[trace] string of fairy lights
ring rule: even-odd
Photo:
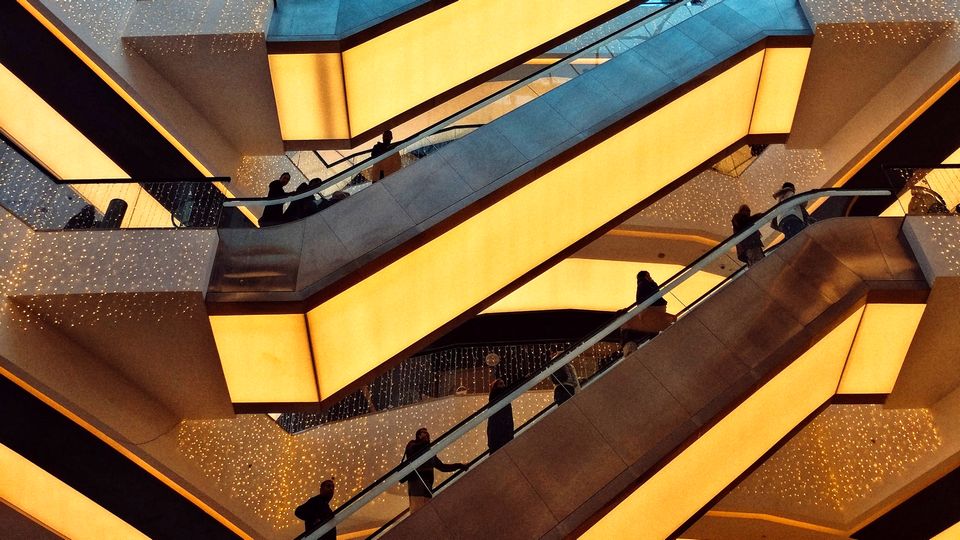
[[[570,342],[461,346],[451,347],[411,357],[363,388],[346,397],[322,413],[290,413],[280,415],[276,422],[289,433],[297,433],[323,424],[397,408],[451,395],[487,394],[493,378],[502,378],[509,386],[543,369],[549,362],[552,351],[568,347]],[[599,342],[577,358],[573,363],[579,377],[586,377],[596,372],[603,360],[617,355],[619,348],[617,343]],[[552,389],[549,381],[544,381],[537,389]]]
[[[485,404],[488,397],[481,395],[452,396],[425,401],[415,405],[325,424],[295,436],[286,433],[266,415],[239,415],[231,419],[182,421],[177,430],[178,450],[224,493],[270,524],[274,529],[292,537],[302,530],[302,523],[292,514],[296,506],[315,494],[321,481],[333,477],[337,484],[333,505],[339,505],[400,463],[406,444],[420,427],[426,427],[436,437]],[[402,511],[408,505],[403,486],[398,485],[366,506],[342,526],[342,530],[350,530],[358,524],[373,521],[383,523]],[[482,424],[442,452],[440,457],[447,462],[466,462],[486,450],[486,427]],[[528,392],[512,403],[517,426],[553,402],[552,390]],[[447,476],[441,473],[438,481]]]
[[[831,516],[838,518],[877,491],[889,480],[902,477],[913,465],[941,448],[943,441],[929,409],[887,409],[880,405],[834,405],[829,407],[750,475],[719,504],[718,508],[728,509],[745,507],[757,512],[788,507],[792,512],[812,516]]]
[[[960,16],[960,0],[887,0],[880,2],[821,0],[809,0],[805,3],[813,20],[832,24],[828,32],[818,33],[838,43],[874,44],[889,42],[904,44],[923,42],[943,36],[950,23],[955,24]]]
[[[225,0],[217,3],[216,13],[211,13],[211,3],[207,0],[182,0],[175,2],[139,2],[127,0],[49,0],[48,4],[59,12],[66,21],[76,27],[85,29],[90,40],[115,54],[129,50],[122,38],[128,35],[165,36],[169,39],[151,43],[151,52],[162,54],[187,54],[197,51],[198,43],[203,43],[210,53],[219,54],[248,50],[263,42],[265,23],[273,5],[271,0]],[[211,39],[201,40],[201,35]]]
[[[340,504],[399,464],[406,443],[420,427],[427,427],[435,437],[452,427],[487,403],[490,380],[495,376],[504,378],[509,384],[545,366],[556,347],[569,346],[566,342],[452,347],[412,357],[380,378],[365,392],[357,392],[358,398],[348,397],[323,415],[283,415],[277,424],[266,415],[239,415],[232,419],[183,421],[177,429],[178,449],[214,483],[276,529],[292,532],[302,524],[293,516],[293,508],[314,493],[321,480],[335,476],[338,488],[333,504]],[[553,402],[553,385],[547,381],[513,401],[513,413],[517,427]],[[383,523],[404,509],[407,503],[402,486],[396,486],[361,510],[353,520],[369,520],[372,514]],[[483,424],[444,450],[440,457],[446,461],[469,461],[486,450],[486,432]],[[587,378],[618,352],[618,344],[600,342],[573,362],[579,378]],[[376,412],[369,410],[371,401],[379,406]],[[283,429],[299,432],[292,435]]]

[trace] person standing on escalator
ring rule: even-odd
[[[797,234],[813,221],[807,212],[804,204],[800,204],[792,207],[784,214],[773,220],[773,227],[783,233],[787,241]],[[778,200],[778,203],[782,203],[795,196],[795,186],[789,182],[785,182],[780,189],[773,194],[773,197]]]
[[[434,482],[434,468],[443,472],[450,472],[467,469],[466,465],[462,463],[445,464],[437,456],[433,456],[418,467],[409,475],[402,480],[408,484],[409,509],[411,513],[425,505],[432,497]],[[430,449],[430,435],[426,427],[417,430],[415,438],[407,443],[404,456],[406,461],[412,461]]]
[[[756,231],[736,245],[737,258],[749,266],[752,266],[764,258],[762,239],[760,231]],[[750,207],[744,204],[740,206],[737,212],[732,219],[733,231],[735,235],[753,226],[759,218],[760,214],[751,214]]]
[[[283,222],[283,204],[274,204],[265,206],[259,222],[263,226],[279,224]],[[271,199],[277,199],[289,195],[284,189],[290,182],[291,176],[288,172],[283,172],[277,180],[270,182],[268,189],[267,197]]]

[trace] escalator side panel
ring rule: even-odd
[[[697,440],[758,395],[772,403],[788,395],[797,407],[786,421],[768,427],[756,420],[739,425],[755,425],[755,431],[767,430],[758,446],[760,456],[781,437],[833,394],[842,364],[833,367],[809,358],[843,336],[849,318],[870,291],[926,287],[915,261],[910,269],[898,253],[900,219],[840,219],[815,225],[756,266],[754,270],[717,293],[667,331],[500,451],[510,457],[497,482],[472,482],[472,476],[484,477],[485,462],[442,493],[428,505],[446,528],[455,528],[463,538],[480,538],[522,521],[525,501],[515,484],[528,485],[555,518],[551,527],[542,523],[536,533],[566,535],[586,530],[593,519],[614,514],[618,501],[628,500],[638,485],[656,477],[669,460],[693,445],[718,443]],[[671,517],[627,512],[634,534],[668,536],[754,461],[742,459],[719,479],[704,478],[707,501],[691,496],[682,510]],[[399,526],[398,537],[422,531],[418,513]],[[799,393],[781,377],[820,381]],[[668,482],[660,488],[677,495],[699,480],[686,478],[687,485]],[[705,454],[722,460],[738,458],[716,450]],[[862,244],[884,246],[867,256]],[[683,469],[671,471],[675,478],[685,478]],[[772,410],[768,404],[760,409],[764,415]],[[489,501],[478,508],[476,500]]]

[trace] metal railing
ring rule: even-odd
[[[317,529],[302,537],[307,540],[317,540],[355,512],[404,479],[418,468],[522,395],[550,377],[606,336],[615,331],[688,279],[706,268],[713,262],[727,255],[738,244],[746,240],[776,218],[784,217],[791,210],[816,199],[836,196],[853,197],[890,196],[892,192],[886,189],[822,189],[799,194],[783,202],[764,213],[748,228],[728,238],[705,253],[661,285],[660,290],[642,301],[633,305],[589,336],[568,348],[540,372],[514,387],[512,391],[497,401],[490,403],[461,421],[435,440],[427,451],[411,460],[402,463],[356,494],[336,510],[333,518]],[[689,306],[684,311],[713,294],[725,284],[742,274],[744,270],[740,269]],[[520,427],[517,433],[527,429],[554,406],[550,405]],[[483,459],[481,455],[470,462],[471,466]],[[463,473],[458,473],[440,486],[448,485],[450,481]]]
[[[551,77],[561,84],[573,79],[586,71],[576,69],[574,65],[578,60],[588,60],[596,64],[625,52],[642,40],[649,39],[653,35],[643,35],[643,28],[656,17],[669,14],[679,7],[687,5],[686,0],[649,1],[637,7],[662,6],[650,13],[582,47],[551,64],[458,112],[453,114],[397,144],[386,153],[359,162],[309,190],[272,199],[267,197],[228,199],[223,205],[227,207],[259,207],[288,204],[295,201],[314,197],[319,193],[327,193],[342,188],[366,169],[379,165],[427,137],[432,136],[448,128],[458,128],[453,123],[468,117],[489,106],[502,101],[509,101],[514,94],[541,79]],[[514,100],[518,103],[500,104],[505,107],[501,115],[522,105],[521,100]],[[697,11],[709,6],[696,6]],[[564,70],[562,75],[556,70]],[[656,32],[664,30],[659,27]]]
[[[0,132],[0,152],[6,151],[0,177],[0,206],[36,231],[52,231],[68,229],[191,228],[216,228],[220,223],[225,195],[213,184],[230,182],[228,177],[175,179],[163,178],[104,179],[58,179],[54,173]]]

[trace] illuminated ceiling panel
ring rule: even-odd
[[[283,140],[317,140],[344,137],[345,130],[354,137],[486,72],[496,68],[569,31],[625,3],[621,0],[598,0],[587,2],[576,0],[459,0],[340,53],[269,54],[271,74],[276,95]]]
[[[763,57],[760,51],[627,128],[587,150],[500,201],[308,312],[308,321],[322,399],[343,388],[398,353],[611,220],[747,134]],[[583,178],[607,178],[605,190],[581,190]],[[647,172],[639,182],[633,172],[639,170]],[[351,358],[349,365],[338,360],[343,358]]]
[[[581,538],[667,538],[707,504],[801,422],[836,393],[888,393],[892,390],[905,354],[925,308],[924,304],[868,304],[855,312],[667,464],[588,530]]]
[[[319,401],[305,323],[302,313],[274,315],[217,316],[209,317],[231,399],[235,403],[263,402],[272,403],[306,403]]]
[[[892,392],[904,360],[925,308],[925,304],[869,304],[865,309],[856,338],[852,346],[846,366],[837,391],[838,394],[888,394]]]
[[[542,310],[577,309],[604,311],[615,311],[629,305],[635,300],[636,286],[636,274],[642,270],[648,270],[655,281],[662,283],[683,269],[682,265],[608,260],[571,258],[564,260],[487,309],[484,313],[511,312]],[[699,272],[673,290],[666,298],[668,302],[668,311],[675,313],[704,294],[722,281],[723,277],[709,272]]]
[[[148,537],[95,502],[9,448],[0,443],[0,499],[50,530],[65,538],[80,540],[99,540],[109,538],[135,539]]]
[[[805,46],[798,48],[770,48],[766,50],[759,90],[750,129],[751,134],[769,134],[790,133],[811,50]]]
[[[588,539],[631,538],[658,539],[667,538],[768,451],[774,445],[833,395],[860,319],[859,311],[845,320],[672,460],[590,528],[581,538]]]

